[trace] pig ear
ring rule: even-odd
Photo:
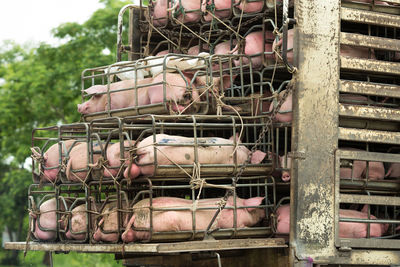
[[[247,206],[257,206],[261,205],[262,201],[266,198],[262,197],[255,197],[247,199],[244,201],[244,205]],[[249,208],[245,208],[249,211],[255,210],[257,208],[251,207]]]
[[[232,141],[234,140],[235,137],[237,144],[238,143],[241,143],[241,140],[239,138],[239,133],[235,133],[237,134],[234,136],[236,137],[232,136],[228,139]]]
[[[253,164],[257,164],[261,163],[263,159],[264,159],[267,154],[259,150],[256,150],[252,155],[251,159],[251,163]]]
[[[84,90],[85,93],[90,94],[102,93],[107,92],[107,86],[103,85],[95,85],[93,86],[92,86]]]

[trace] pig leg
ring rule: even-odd
[[[135,219],[135,215],[132,215],[132,216],[126,226],[125,229],[124,234],[123,232],[121,239],[122,237],[123,242],[127,243],[132,242],[136,239],[133,238],[135,237],[133,229],[131,229],[134,223]]]

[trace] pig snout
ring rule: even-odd
[[[282,175],[281,177],[284,182],[286,182],[290,181],[291,177],[290,178],[290,173],[286,171],[284,171],[283,170]]]
[[[73,237],[70,230],[68,230],[65,235],[67,239],[73,239]]]
[[[129,167],[127,167],[124,172],[124,176],[125,178],[129,178],[133,179],[139,176],[141,172],[140,168],[135,164],[133,162],[130,167],[130,164],[128,163],[125,164]]]
[[[88,114],[88,105],[86,101],[85,103],[81,104],[77,104],[77,108],[79,113],[84,114]]]

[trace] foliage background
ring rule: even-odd
[[[116,58],[116,50],[117,18],[119,9],[131,1],[113,0],[98,0],[105,6],[92,14],[91,18],[82,24],[74,23],[65,23],[52,30],[53,36],[61,41],[59,46],[52,46],[43,42],[34,46],[23,45],[8,41],[4,42],[0,47],[0,181],[0,232],[4,230],[6,235],[10,236],[12,241],[25,241],[28,227],[27,204],[27,190],[32,181],[30,172],[26,167],[26,163],[30,156],[31,134],[33,128],[70,123],[79,121],[79,115],[76,109],[76,104],[80,102],[81,73],[84,69],[114,63]],[[114,259],[114,255],[98,254],[87,254],[71,253],[67,255],[60,254],[54,255],[53,259],[56,266],[121,266]],[[25,259],[22,252],[1,250],[0,251],[0,266],[43,266],[44,252],[28,252]],[[15,239],[10,233],[15,233]]]

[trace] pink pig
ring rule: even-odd
[[[176,19],[183,23],[192,22],[196,22],[200,21],[202,15],[201,8],[201,0],[187,0],[183,1],[177,0],[171,0],[172,8],[170,8],[174,17],[175,17],[173,13],[178,12]],[[179,5],[181,4],[182,6]]]
[[[343,222],[339,222],[339,238],[363,238],[367,237],[367,223]],[[276,212],[277,217],[277,221],[276,234],[289,234],[290,230],[290,205],[283,205],[278,208]],[[360,212],[355,210],[339,209],[339,217],[345,218],[368,219],[368,214],[364,212]],[[370,237],[380,237],[387,231],[388,225],[384,224],[372,223],[370,226]],[[375,216],[371,215],[370,218],[373,219],[377,219]]]
[[[276,114],[275,119],[276,122],[291,122],[292,120],[292,93],[289,93],[289,94],[281,106],[279,110]],[[282,99],[284,94],[285,94],[285,91],[281,91],[278,96],[278,102],[275,103],[278,103]],[[275,108],[275,104],[273,101],[269,107],[269,112],[272,112]]]
[[[211,138],[198,138],[198,142],[203,142],[212,145],[210,146],[198,146],[198,162],[201,164],[234,164],[234,142],[232,136],[228,141],[228,139],[213,137]],[[149,136],[139,143],[137,147],[137,156],[138,154],[137,164],[132,164],[133,168],[132,170],[126,169],[124,173],[124,178],[136,178],[135,174],[138,166],[142,175],[154,175],[155,170],[153,136]],[[186,164],[192,165],[194,162],[194,146],[170,146],[157,146],[157,165]],[[194,144],[194,138],[178,136],[174,136],[163,134],[156,134],[156,142],[159,144],[180,144],[185,145],[190,144]],[[246,160],[250,152],[245,146],[239,145],[236,154],[237,164],[243,164]],[[251,161],[252,164],[259,164],[267,154],[258,150],[252,154]],[[225,146],[219,146],[219,144],[223,144]],[[235,140],[240,144],[239,140]]]
[[[156,26],[165,26],[168,22],[168,14],[169,14],[167,10],[168,8],[168,4],[169,0],[158,0],[156,1],[150,1],[153,7],[152,6],[152,11],[153,25]]]
[[[368,164],[368,178],[367,175],[367,163],[366,161],[354,160],[352,166],[352,168],[344,167],[340,168],[340,178],[356,179],[367,178],[371,180],[380,180],[384,179],[385,175],[385,172],[383,162],[371,161]],[[362,150],[351,148],[342,148],[342,150],[358,151],[362,151]]]
[[[238,4],[240,1],[240,4],[236,6],[245,13],[254,13],[262,11],[264,5],[264,1],[253,1],[249,2],[246,0],[235,0],[235,4]]]
[[[82,204],[74,208],[71,212],[71,225],[70,225],[68,230],[66,233],[66,239],[84,240],[86,236],[86,233],[78,233],[81,232],[86,232],[87,230],[87,216],[88,212],[86,210],[86,204]],[[94,215],[92,215],[93,220],[94,219]]]
[[[148,88],[148,93],[149,99],[151,104],[163,102],[163,84],[165,84],[166,96],[166,100],[173,100],[172,110],[177,111],[183,111],[185,107],[177,103],[184,99],[185,95],[190,94],[190,99],[186,101],[185,106],[193,102],[197,102],[199,99],[198,91],[190,82],[188,78],[177,73],[165,73],[165,80],[164,79],[164,74],[161,73],[153,78],[153,85]]]
[[[364,58],[368,58],[375,59],[375,55],[373,50],[372,49],[370,53],[368,48],[359,47],[355,47],[346,45],[341,45],[340,50],[340,55],[342,56],[349,57]],[[288,30],[287,51],[288,49],[287,55],[287,59],[289,63],[293,64],[293,50],[292,52],[293,47],[294,31],[293,29]],[[274,41],[272,46],[272,50],[274,51],[280,47],[281,48],[282,48],[283,40],[282,38],[278,41]],[[280,56],[276,55],[276,59],[280,61],[281,61],[281,53],[280,52]]]
[[[157,208],[188,208],[188,210],[179,210],[153,211],[153,231],[159,232],[168,231],[189,231],[193,229],[192,224],[192,212],[193,204],[192,200],[169,197],[160,197],[152,199],[152,207]],[[148,240],[150,236],[150,217],[149,215],[150,199],[144,199],[133,205],[133,215],[126,226],[126,230],[122,235],[122,240],[127,243],[139,240]],[[243,199],[236,197],[236,205],[241,208],[237,208],[237,215],[236,228],[250,227],[258,223],[261,219],[265,217],[265,209],[261,208],[251,207],[249,206],[259,206],[265,197],[255,197],[248,199]],[[197,208],[208,207],[215,209],[198,210],[195,212],[196,220],[195,230],[206,230],[215,212],[218,207],[218,203],[222,198],[212,198],[210,199],[201,199],[195,204]],[[234,227],[234,220],[233,209],[228,209],[224,208],[221,212],[218,218],[210,229],[222,228],[221,229]],[[232,196],[228,198],[226,207],[233,207],[235,203]],[[148,229],[147,231],[136,231],[137,228]]]
[[[44,165],[45,169],[43,170],[42,170],[42,166],[39,167],[41,171],[44,171],[43,172],[42,177],[47,180],[53,183],[56,179],[61,167],[60,162],[59,144],[57,143],[51,146],[43,155]],[[62,142],[62,151],[63,155],[68,151],[70,150],[71,146],[78,144],[75,140],[68,140],[64,141],[60,141]],[[37,157],[41,157],[40,152],[39,154],[36,150],[32,149],[32,154]],[[54,168],[57,167],[59,168]]]
[[[367,168],[366,161],[354,160],[351,168],[345,167],[340,167],[340,179],[361,179],[367,177]],[[369,162],[368,167],[368,179],[373,180],[382,180],[385,176],[384,167],[382,162]],[[291,168],[292,161],[290,157],[284,156],[279,156],[280,168]],[[286,171],[282,171],[282,180],[286,182],[290,181],[291,177],[290,176],[290,172]],[[344,148],[341,150],[362,151],[361,150],[350,148]],[[287,162],[285,162],[285,158],[287,158]]]
[[[118,219],[117,202],[113,201],[106,204],[103,209],[101,213],[101,218],[97,225],[94,228],[93,239],[98,242],[101,241],[116,243],[119,239],[118,226]],[[124,212],[122,218],[123,216],[123,225],[125,226],[127,223],[127,213]],[[125,209],[126,207],[125,202],[122,202],[122,208]]]
[[[114,177],[114,178],[120,173],[122,169],[120,169],[124,163],[129,157],[129,149],[134,146],[135,141],[133,140],[129,141],[128,140],[124,141],[124,153],[121,157],[120,142],[110,145],[107,149],[107,163],[104,170],[104,177]]]
[[[215,10],[213,11],[208,11],[213,13],[216,17],[222,19],[222,18],[226,18],[230,16],[231,12],[232,5],[231,4],[231,0],[202,0],[202,4],[201,9],[203,12],[203,17],[205,21],[211,21],[214,17],[208,13],[207,10],[207,6],[215,5]]]
[[[385,175],[385,177],[394,178],[399,178],[400,176],[400,163],[391,163],[389,169]]]
[[[251,57],[252,67],[255,68],[260,68],[263,64],[263,56],[266,65],[270,65],[275,62],[273,53],[272,52],[272,45],[274,41],[274,34],[270,31],[265,31],[264,36],[262,30],[257,32],[251,32],[245,37],[244,54]],[[249,64],[247,57],[242,59],[244,64]],[[237,67],[240,65],[240,60],[233,61]],[[237,50],[233,54],[238,54],[237,47],[233,50]],[[263,42],[265,37],[265,43]],[[263,53],[266,52],[266,54]]]
[[[66,170],[66,176],[69,181],[78,182],[85,182],[88,177],[89,162],[88,161],[88,143],[83,142],[73,147],[69,154],[70,158],[67,165]],[[93,164],[96,165],[102,154],[97,153],[93,155]],[[99,144],[93,143],[93,152],[101,152]]]
[[[147,91],[147,87],[143,87],[134,89],[135,85],[139,85],[151,84],[152,80],[151,78],[145,78],[145,79],[137,81],[137,83],[135,84],[135,80],[125,80],[113,83],[110,86],[111,110],[124,108],[129,107],[146,105],[150,103],[149,98]],[[78,104],[78,112],[84,114],[88,114],[107,110],[108,106],[108,98],[107,94],[99,94],[107,92],[107,85],[95,85],[83,91],[89,94],[95,94],[87,101],[81,104]],[[112,91],[130,88],[132,89],[116,92]],[[136,93],[138,98],[136,103]]]
[[[41,204],[39,208],[40,214],[35,214],[34,212],[30,212],[30,217],[34,220],[30,220],[35,222],[35,227],[31,224],[31,230],[33,233],[34,237],[40,240],[54,240],[57,236],[57,213],[56,198],[51,198]],[[65,207],[63,202],[60,200],[60,207],[59,211],[64,211],[69,207]],[[59,227],[66,227],[62,222]],[[43,229],[42,231],[39,227],[39,225]]]

